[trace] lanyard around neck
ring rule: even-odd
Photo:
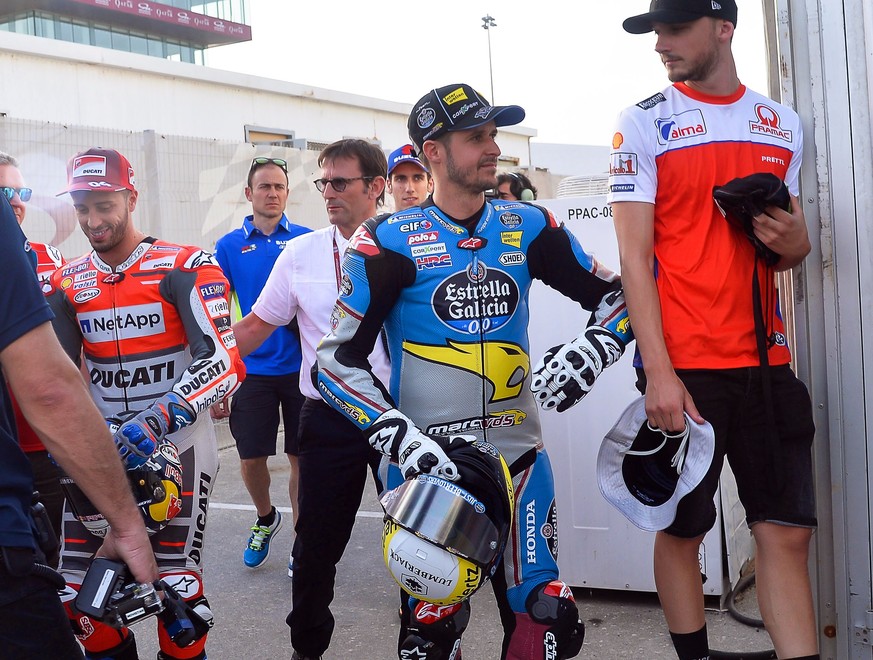
[[[339,293],[341,286],[341,269],[340,256],[336,236],[337,230],[335,226],[333,234],[333,252],[335,272],[337,290]]]

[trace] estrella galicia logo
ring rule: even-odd
[[[430,127],[433,123],[436,117],[435,112],[432,108],[424,107],[419,113],[417,117],[417,123],[419,127],[423,129]]]
[[[353,286],[351,281],[347,274],[344,273],[341,280],[340,293],[341,296],[349,296],[353,290]]]
[[[432,306],[439,320],[450,328],[469,334],[493,331],[503,326],[511,319],[519,305],[520,296],[517,283],[506,273],[494,268],[486,268],[481,262],[477,270],[473,271],[471,267],[464,271],[454,273],[440,283],[432,295]]]
[[[505,227],[509,228],[513,228],[518,227],[522,223],[522,219],[520,215],[515,213],[505,212],[500,215],[499,220]]]

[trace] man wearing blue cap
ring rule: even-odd
[[[414,147],[410,144],[406,144],[392,152],[388,159],[388,170],[387,191],[394,198],[395,212],[421,205],[433,190],[433,181],[430,173],[427,168],[416,155]]]
[[[555,501],[552,473],[537,415],[537,403],[561,411],[583,398],[602,369],[618,360],[630,338],[620,283],[616,275],[590,257],[547,209],[522,202],[486,201],[485,191],[497,186],[498,127],[519,124],[526,114],[520,106],[494,106],[467,84],[454,84],[432,90],[414,105],[408,121],[409,134],[419,156],[434,178],[434,194],[421,205],[389,216],[368,219],[351,238],[343,266],[343,285],[332,316],[332,332],[323,339],[318,349],[318,389],[322,397],[356,425],[374,448],[398,462],[403,478],[435,479],[450,489],[464,490],[465,484],[450,454],[455,445],[481,439],[496,446],[506,460],[516,494],[509,543],[491,577],[505,634],[501,659],[575,658],[581,648],[584,631],[571,590],[558,576]],[[434,578],[437,562],[427,553],[404,555],[407,576],[401,585],[411,597],[411,611],[403,618],[398,657],[431,660],[461,656],[461,637],[471,612],[468,599],[442,607],[428,592],[430,579],[455,588],[468,574]],[[539,368],[532,372],[528,352],[528,292],[534,278],[542,280],[592,312],[588,328],[570,344],[552,348]],[[392,361],[389,381],[378,380],[367,358],[384,325]]]

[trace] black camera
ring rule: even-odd
[[[155,614],[160,618],[173,642],[180,647],[188,646],[207,634],[213,623],[212,618],[206,619],[196,611],[164,580],[158,580],[152,584],[144,584],[135,582],[124,563],[96,557],[89,568],[75,601],[75,606],[81,613],[116,628],[125,627]]]

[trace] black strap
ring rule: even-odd
[[[757,349],[758,350],[766,421],[765,451],[769,454],[773,470],[773,486],[775,494],[781,493],[784,487],[784,478],[780,463],[781,456],[779,435],[775,419],[772,390],[771,377],[768,355],[769,341],[767,337],[763,314],[760,284],[758,274],[758,257],[756,253],[753,270],[752,287],[753,311]]]

